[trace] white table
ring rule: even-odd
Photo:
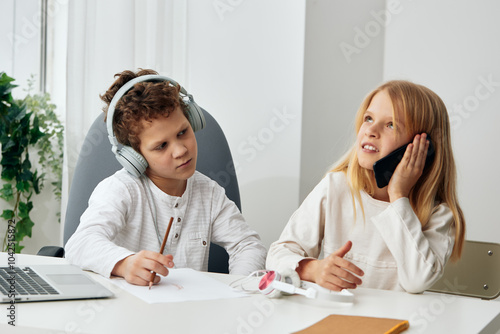
[[[326,305],[317,303],[313,300],[300,296],[289,296],[278,299],[268,299],[262,295],[252,295],[242,298],[206,301],[156,304],[148,304],[117,287],[101,276],[91,273],[92,277],[116,293],[112,299],[26,303],[16,303],[16,329],[7,324],[7,304],[0,304],[0,333],[36,333],[218,333],[290,333],[312,325],[330,314],[341,314],[393,318],[410,320],[410,328],[404,333],[497,333],[500,328],[500,303],[496,301],[486,301],[474,298],[449,295],[428,293],[416,295],[407,293],[359,288],[353,291],[356,301],[352,304],[330,303]],[[65,259],[41,257],[32,255],[17,255],[16,265],[67,263]],[[228,284],[239,277],[211,273],[210,276]],[[0,265],[7,265],[7,254],[0,252]]]

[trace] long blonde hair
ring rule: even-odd
[[[465,218],[459,205],[456,190],[456,169],[452,149],[450,131],[450,124],[446,107],[438,95],[426,87],[406,81],[396,80],[384,83],[369,94],[362,103],[357,113],[355,121],[355,129],[357,134],[363,122],[364,114],[376,94],[381,91],[386,91],[390,97],[393,105],[393,118],[397,124],[396,117],[399,111],[405,118],[401,120],[408,132],[414,136],[419,133],[426,133],[433,142],[435,150],[435,157],[433,163],[424,170],[422,175],[410,192],[409,199],[412,207],[423,227],[427,224],[437,203],[446,203],[453,213],[455,228],[455,242],[451,258],[453,260],[458,260],[461,256],[465,234]],[[363,211],[360,191],[364,191],[371,195],[374,194],[376,185],[374,180],[373,171],[361,167],[358,162],[357,147],[355,143],[352,148],[336,163],[331,171],[337,172],[341,171],[345,173],[352,191],[354,206],[356,197]]]

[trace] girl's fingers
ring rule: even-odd
[[[364,272],[358,267],[351,262],[345,259],[341,258],[335,258],[334,263],[334,267],[338,267],[359,276],[363,276]]]
[[[425,159],[427,154],[428,144],[425,132],[421,135],[417,134],[412,142],[408,146],[403,157],[402,163],[402,167],[410,172],[415,171],[422,171],[425,164]]]
[[[414,144],[412,143],[411,143],[408,145],[402,160],[400,163],[404,169],[408,168],[410,166],[412,157],[413,155],[414,148]]]
[[[427,157],[427,152],[429,144],[425,133],[424,133],[417,139],[418,134],[416,137],[416,148],[414,156],[414,158],[413,169],[414,167],[418,173],[422,172],[425,165],[426,155]]]
[[[347,254],[352,247],[352,243],[351,241],[347,241],[343,246],[333,253],[333,254],[342,258]]]

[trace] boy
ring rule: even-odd
[[[66,257],[73,263],[107,277],[114,275],[124,277],[130,284],[147,285],[151,277],[151,270],[166,277],[169,267],[187,267],[206,272],[208,265],[208,255],[211,241],[224,247],[229,253],[229,269],[231,274],[246,275],[264,267],[266,251],[257,233],[249,228],[235,204],[226,197],[224,189],[212,180],[196,171],[197,145],[195,136],[187,114],[188,108],[179,95],[180,86],[175,87],[166,81],[143,81],[137,83],[117,101],[112,99],[120,88],[134,78],[157,73],[151,70],[141,70],[136,73],[127,71],[117,74],[118,78],[101,98],[106,104],[104,111],[108,113],[108,107],[116,102],[112,121],[114,135],[121,144],[131,147],[146,166],[144,173],[135,177],[123,169],[101,182],[96,188],[89,200],[89,206],[82,216],[78,229],[66,244]],[[170,218],[174,218],[165,249],[168,255],[158,253]],[[161,279],[156,276],[155,284]]]

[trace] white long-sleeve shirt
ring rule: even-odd
[[[225,194],[225,190],[214,181],[198,172],[188,179],[185,192],[181,197],[171,196],[163,192],[147,177],[139,178],[132,176],[122,169],[98,184],[89,200],[89,206],[82,216],[78,228],[65,246],[66,257],[71,263],[108,277],[117,262],[141,250],[148,250],[159,252],[170,218],[174,218],[165,249],[164,254],[172,254],[176,268],[187,267],[205,272],[208,268],[208,260],[210,241],[225,248],[229,255],[229,270],[231,274],[246,275],[264,267],[266,251],[257,233],[249,227],[234,202],[230,201]],[[158,223],[158,234],[153,220],[155,215]]]
[[[365,192],[360,192],[366,220],[365,221],[359,203],[356,206],[356,218],[354,214],[351,192],[343,172],[327,174],[309,195],[290,219],[279,239],[270,246],[266,265],[267,269],[282,271],[296,268],[299,262],[305,258],[318,258],[322,249],[325,257],[336,251],[349,240],[353,243],[351,250],[344,257],[364,271],[361,287],[394,290],[405,290],[409,292],[420,292],[426,290],[440,277],[453,249],[455,229],[451,210],[444,203],[436,206],[426,226],[422,227],[407,198],[401,198],[392,203],[376,200]]]

